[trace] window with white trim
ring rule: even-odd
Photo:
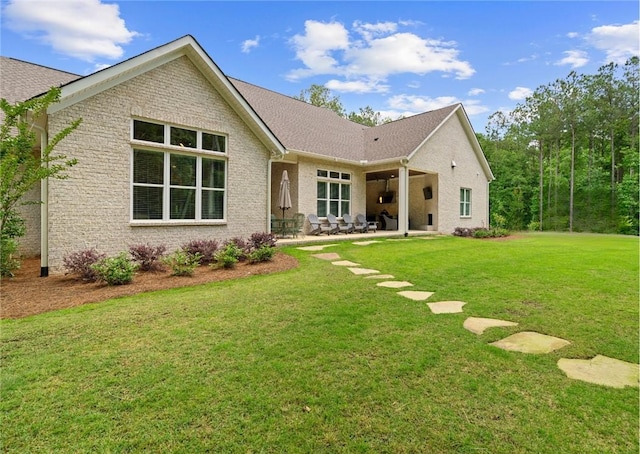
[[[460,188],[460,217],[471,217],[471,189],[467,188]]]
[[[133,142],[150,142],[164,145],[162,150],[154,149],[150,146],[134,146],[132,161],[132,220],[137,221],[212,221],[225,220],[226,175],[226,138],[212,133],[137,120],[133,120]],[[182,147],[185,151],[163,149]],[[195,149],[191,154],[186,149]]]
[[[339,217],[350,213],[351,195],[351,174],[342,172],[317,169],[317,214],[320,217],[325,217],[330,213]]]

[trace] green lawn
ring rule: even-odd
[[[2,358],[1,447],[6,453],[151,452],[315,453],[319,452],[422,453],[638,453],[638,388],[614,389],[568,379],[556,365],[558,358],[591,358],[597,353],[638,364],[639,333],[638,238],[617,236],[528,234],[513,241],[489,241],[455,238],[385,240],[365,247],[343,241],[325,251],[414,283],[413,289],[436,292],[428,301],[465,300],[464,313],[434,315],[424,302],[411,301],[363,277],[292,247],[283,249],[299,259],[301,267],[281,273],[141,295],[1,323]],[[503,351],[488,343],[525,329],[568,339],[572,344],[551,354],[535,355]],[[520,323],[518,327],[489,329],[480,337],[462,328],[468,316],[499,318]]]

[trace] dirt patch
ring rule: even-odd
[[[84,304],[104,301],[108,299],[151,291],[196,285],[211,282],[240,278],[253,275],[269,274],[297,267],[299,262],[291,256],[278,252],[271,261],[254,264],[240,263],[233,269],[221,269],[213,270],[206,266],[199,267],[192,277],[171,276],[170,272],[137,273],[132,284],[117,286],[109,286],[103,283],[87,283],[70,276],[58,275],[40,278],[40,258],[25,259],[14,278],[2,280],[0,284],[0,319],[14,319],[60,309],[78,306]]]

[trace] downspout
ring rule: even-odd
[[[272,170],[272,166],[274,159],[270,158],[268,161],[267,172],[267,195],[266,206],[267,210],[266,215],[266,220],[267,226],[266,231],[271,234],[271,195],[272,193],[271,188]]]
[[[40,236],[41,236],[40,243],[41,264],[40,277],[48,277],[49,273],[48,258],[49,258],[48,235],[49,222],[48,211],[48,178],[45,178],[40,181],[41,189],[41,195],[40,193],[41,203]],[[41,137],[40,153],[42,159],[44,150],[48,143],[48,137],[45,129],[33,123],[31,127],[41,132],[40,133]]]
[[[399,229],[407,238],[409,229],[408,223],[409,201],[409,192],[408,159],[404,158],[399,161],[401,165],[399,175],[399,211],[398,215]]]

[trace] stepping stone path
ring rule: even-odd
[[[383,281],[385,282],[380,282],[376,284],[377,286],[391,288],[400,288],[412,286],[414,285],[409,282],[405,281]]]
[[[620,388],[627,386],[640,387],[640,365],[626,362],[599,355],[589,360],[561,358],[556,365],[570,378],[605,386]],[[567,340],[539,333],[523,331],[489,344],[502,349],[524,353],[542,354],[551,352],[562,348],[570,344]],[[312,255],[318,259],[331,261],[333,265],[345,267],[355,275],[366,275],[365,279],[394,279],[394,275],[380,274],[380,270],[362,268],[356,263],[340,259],[340,255],[336,253],[322,253]],[[469,317],[464,322],[463,327],[469,331],[479,335],[483,334],[486,329],[496,327],[510,327],[519,325],[514,322],[489,318]],[[460,301],[442,301],[427,304],[433,314],[463,313],[463,307],[467,303]],[[401,291],[396,293],[406,298],[417,301],[424,301],[432,296],[434,292],[420,291]],[[397,288],[413,286],[409,281],[383,281],[376,283],[378,287]],[[307,251],[321,251],[336,244],[328,244],[302,247],[297,249]],[[379,240],[354,242],[355,245],[364,246],[380,242]],[[422,239],[432,239],[430,236]]]
[[[517,323],[503,320],[487,318],[482,318],[470,317],[465,320],[463,326],[464,328],[476,334],[482,334],[486,329],[494,327],[500,327],[517,326]]]
[[[618,388],[623,388],[627,386],[635,387],[639,386],[640,376],[640,366],[605,356],[598,355],[590,360],[572,359],[561,358],[558,362],[558,366],[569,378],[576,379],[596,384]]]
[[[505,350],[514,351],[525,353],[549,353],[570,344],[570,342],[563,339],[534,332],[525,332],[527,331],[514,334],[508,337],[490,344],[496,346]]]
[[[437,314],[458,313],[463,312],[462,307],[467,303],[459,301],[442,301],[444,302],[427,303],[427,304],[433,313]]]

